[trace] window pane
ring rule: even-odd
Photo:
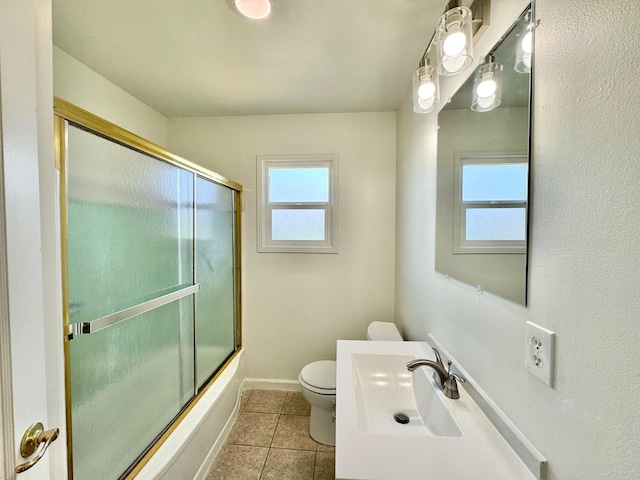
[[[496,164],[490,165],[484,164],[482,165],[464,165],[462,169],[463,180],[462,201],[473,201],[526,200],[527,164]]]
[[[499,240],[506,241],[524,241],[526,237],[526,221],[524,208],[470,208],[466,210],[466,240],[473,241]]]
[[[325,211],[319,209],[315,210],[307,209],[297,210],[289,209],[278,209],[272,211],[272,240],[308,240],[321,241],[325,240]]]
[[[329,198],[329,167],[313,168],[279,168],[269,167],[269,202],[328,202]]]

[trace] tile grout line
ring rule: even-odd
[[[280,412],[278,415],[278,419],[274,430],[267,450],[267,454],[264,461],[260,475],[260,479],[262,479],[266,465],[268,459],[272,448],[273,441],[275,437],[282,413],[281,413],[283,409],[286,402],[287,395],[285,393],[285,398],[280,408]]]
[[[294,408],[292,412],[288,413],[285,411],[290,394],[289,392],[284,392],[284,398],[279,408],[279,412],[272,412],[277,415],[277,420],[270,440],[266,448],[266,453],[259,472],[259,479],[265,480],[266,465],[271,453],[271,449],[280,450],[285,450],[303,452],[314,452],[310,480],[315,480],[318,474],[317,470],[319,465],[318,456],[319,448],[321,444],[312,439],[314,443],[314,449],[283,447],[282,448],[273,446],[278,428],[284,414],[288,417],[305,417],[310,420],[310,415],[301,413],[298,409]],[[252,413],[247,410],[250,400],[253,398],[255,391],[251,391],[246,397],[246,401],[244,403],[244,407],[240,408],[240,413]],[[256,448],[257,446],[252,445],[236,444],[242,446]],[[261,413],[267,414],[269,412],[252,412],[256,414]]]
[[[312,480],[315,480],[316,476],[317,457],[318,453],[317,448],[317,444],[316,446],[316,451],[314,457],[314,464],[312,474]]]

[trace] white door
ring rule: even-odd
[[[56,222],[56,171],[53,164],[53,131],[51,45],[51,6],[49,0],[0,0],[0,132],[1,136],[0,189],[2,196],[0,203],[0,271],[0,387],[0,395],[2,438],[1,442],[2,478],[21,480],[66,479],[66,440],[64,420],[64,388],[62,330],[60,317],[58,236]],[[20,455],[20,441],[27,427],[36,422],[42,422],[45,430],[58,427],[61,434],[50,446],[40,461],[24,473],[16,474],[15,467],[28,460]]]

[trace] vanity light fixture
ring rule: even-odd
[[[501,102],[502,81],[503,65],[496,63],[494,55],[488,55],[476,73],[473,91],[473,100],[471,109],[477,112],[486,112],[497,108]]]
[[[530,73],[533,48],[533,31],[536,27],[537,23],[531,21],[531,11],[528,11],[524,16],[520,25],[516,47],[515,58],[515,71],[522,73]]]
[[[439,62],[438,63],[438,74],[445,76],[452,76],[461,72],[471,65],[473,61],[473,35],[472,24],[473,16],[471,10],[467,7],[458,5],[458,2],[454,1],[449,4],[449,8],[440,18],[437,28],[437,41]]]
[[[423,55],[417,70],[413,73],[412,82],[413,111],[422,114],[434,111],[439,101],[439,75],[452,76],[462,72],[473,63],[473,40],[474,32],[479,35],[487,25],[490,12],[490,0],[450,0],[444,14],[440,17],[436,30],[429,43]],[[435,45],[437,52],[437,64],[432,66],[428,60],[429,53]],[[470,5],[474,8],[474,12],[467,6],[462,3]],[[474,20],[473,15],[478,15],[478,19]]]
[[[271,0],[234,0],[234,5],[240,14],[250,19],[256,20],[263,19],[269,16],[272,9]]]
[[[435,67],[431,65],[429,60],[425,56],[420,63],[418,69],[413,73],[412,81],[413,111],[417,113],[428,113],[434,110],[435,106],[439,101],[439,79]]]

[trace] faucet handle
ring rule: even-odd
[[[437,348],[433,347],[432,348],[432,349],[435,355],[437,363],[444,368],[444,364],[443,364],[441,356]]]

